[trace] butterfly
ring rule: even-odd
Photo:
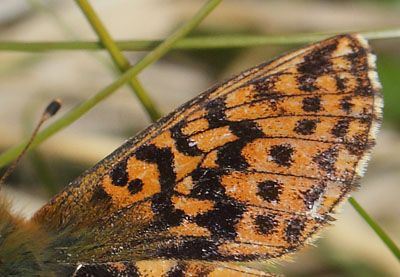
[[[0,202],[0,274],[11,276],[273,276],[268,273],[244,266],[242,262],[257,261],[269,261],[287,256],[314,240],[319,232],[331,223],[339,205],[356,189],[363,173],[381,121],[382,98],[373,55],[365,39],[357,34],[345,34],[332,37],[290,52],[270,61],[251,68],[201,94],[130,139],[108,156],[71,183],[37,212],[30,221],[24,221],[9,213],[9,204],[4,198]]]

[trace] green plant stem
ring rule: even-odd
[[[72,123],[92,108],[101,101],[112,94],[117,89],[126,83],[140,72],[147,66],[154,62],[171,49],[174,44],[188,33],[200,23],[222,0],[209,0],[191,19],[173,33],[162,43],[138,62],[115,81],[92,97],[79,105],[70,112],[62,117],[45,129],[38,133],[30,148],[34,147],[49,137]],[[26,144],[26,142],[0,154],[0,166],[4,165],[17,157]]]
[[[79,36],[57,15],[53,11],[48,4],[44,4],[42,1],[36,0],[28,0],[28,1],[34,10],[43,14],[47,16],[50,21],[48,22],[55,26],[62,32],[65,37],[69,40],[75,41],[79,39]],[[88,53],[103,65],[110,69],[114,73],[119,73],[109,60],[105,57],[95,52],[92,51]]]
[[[121,73],[125,72],[130,68],[130,64],[128,60],[120,51],[102,22],[96,13],[87,0],[76,0],[77,4],[78,4],[85,15],[90,24],[97,34],[99,38],[102,43],[106,48],[110,54],[114,62],[118,67]],[[153,122],[154,121],[161,117],[161,115],[153,102],[137,78],[133,77],[129,82],[129,84],[136,95],[149,115]]]
[[[264,45],[294,45],[307,43],[324,39],[339,32],[327,32],[325,33],[311,33],[288,35],[242,35],[220,36],[212,36],[185,38],[176,43],[173,48],[176,49],[199,49],[222,48],[245,47]],[[92,41],[47,42],[24,42],[0,41],[0,51],[11,51],[34,52],[38,52],[60,50],[100,50],[104,49],[104,45],[100,42]],[[145,51],[153,49],[161,44],[163,40],[128,40],[126,41],[115,41],[116,46],[121,50],[138,51]],[[366,39],[374,40],[400,38],[400,28],[392,28],[373,31],[350,31],[362,34]]]
[[[353,207],[359,214],[375,232],[383,242],[391,251],[396,258],[400,261],[400,250],[393,241],[385,232],[368,214],[361,206],[353,197],[349,197],[349,199],[348,200]]]

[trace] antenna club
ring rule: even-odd
[[[54,99],[46,108],[44,114],[46,116],[50,117],[56,114],[61,107],[62,103],[60,99]]]
[[[29,147],[32,143],[38,132],[43,123],[49,118],[56,114],[57,112],[61,107],[62,103],[60,99],[54,99],[46,108],[39,122],[33,132],[30,139],[21,152],[18,156],[17,158],[0,178],[0,190],[5,180],[14,169],[24,154],[25,154]]]

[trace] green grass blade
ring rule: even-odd
[[[349,199],[348,200],[353,207],[357,212],[366,222],[375,232],[378,236],[389,249],[398,260],[400,261],[400,250],[393,241],[385,232],[368,214],[361,206],[353,197],[349,197]]]
[[[282,35],[241,35],[219,36],[209,36],[185,38],[176,43],[172,49],[203,49],[222,48],[247,47],[265,45],[294,45],[308,43],[321,40],[339,32],[325,32],[323,33],[310,33]],[[101,42],[95,41],[80,41],[58,42],[26,42],[0,41],[0,51],[42,52],[46,51],[69,50],[103,50],[104,46]],[[116,46],[123,51],[127,50],[132,51],[141,51],[152,50],[161,44],[163,40],[129,40],[125,41],[115,41]],[[400,28],[391,28],[372,31],[353,30],[349,31],[359,33],[370,40],[376,40],[400,38]],[[344,33],[347,31],[342,31],[339,33]]]
[[[102,43],[106,48],[110,54],[114,62],[122,73],[126,71],[130,68],[130,64],[128,60],[121,52],[111,37],[111,36],[98,16],[87,0],[75,0],[81,9],[94,30],[96,32]],[[129,84],[133,91],[139,99],[145,109],[152,120],[155,121],[162,116],[161,115],[158,110],[156,106],[147,93],[137,78],[133,77],[129,82]]]
[[[357,212],[367,223],[389,249],[398,260],[400,261],[400,250],[394,242],[386,233],[368,214],[361,206],[353,197],[349,197],[349,199],[348,199],[350,203]]]

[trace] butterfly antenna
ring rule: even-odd
[[[19,154],[17,158],[6,171],[0,180],[0,190],[2,186],[2,185],[6,179],[14,169],[20,160],[25,154],[29,147],[30,147],[43,123],[57,113],[57,112],[60,108],[62,103],[60,99],[54,99],[46,108],[44,112],[41,117],[39,122],[35,128],[28,142],[25,146],[21,153]]]

